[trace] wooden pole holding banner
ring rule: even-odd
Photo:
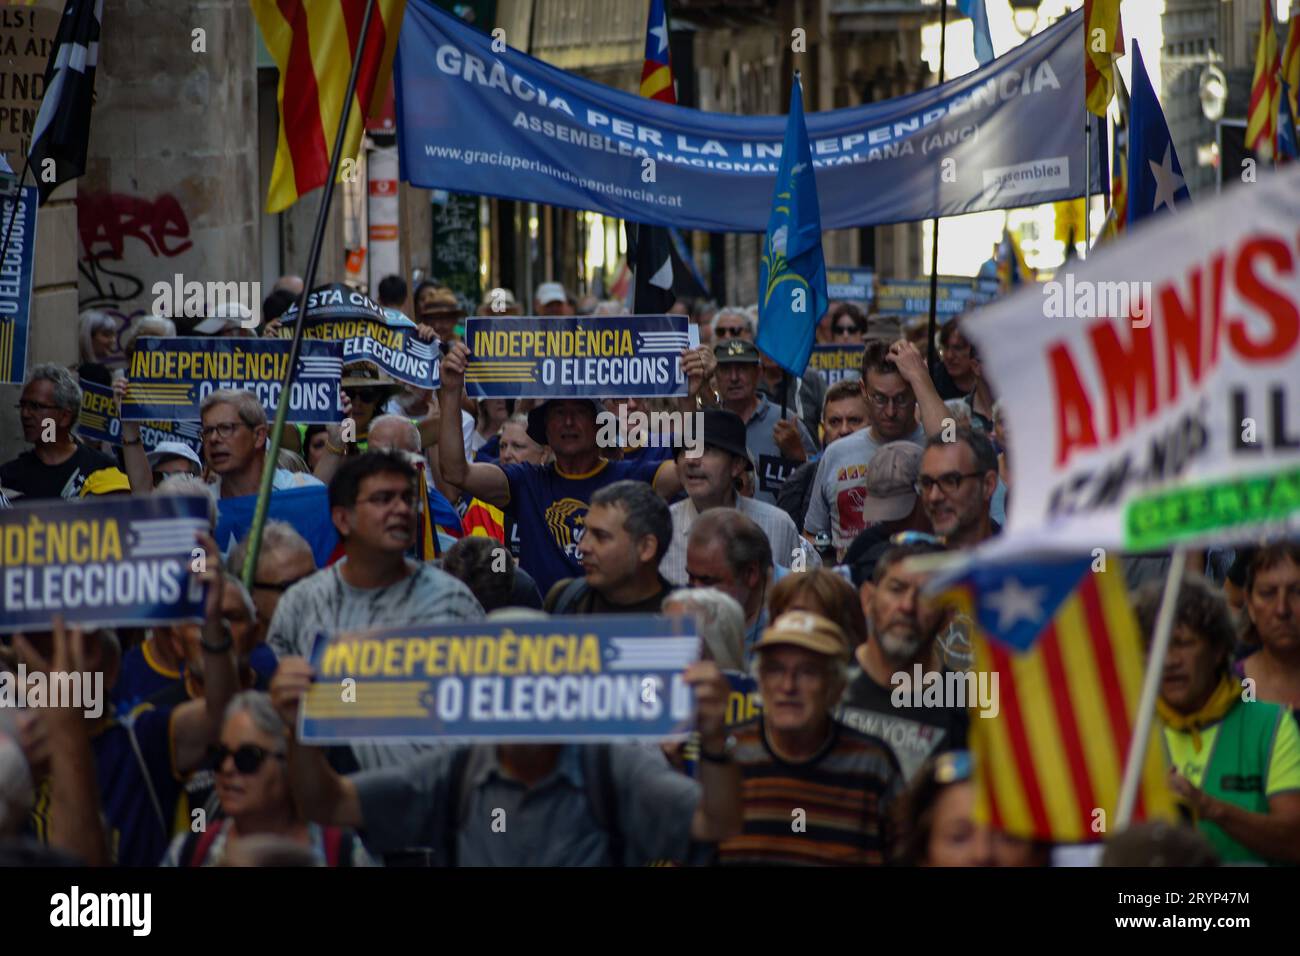
[[[1116,814],[1114,830],[1118,831],[1127,827],[1131,820],[1141,779],[1154,716],[1156,699],[1161,679],[1163,665],[1171,636],[1174,613],[1186,566],[1186,550],[1181,546],[1174,548],[1151,643],[1133,734],[1129,744]]]
[[[247,554],[242,571],[243,583],[250,593],[259,557],[262,533],[267,516],[280,445],[290,403],[291,386],[300,352],[308,298],[314,284],[336,180],[361,61],[365,48],[376,0],[367,0],[363,19],[337,129],[330,165],[315,225],[303,287],[297,306],[298,320],[295,324],[291,347],[274,422],[269,439],[265,464],[249,536]]]
[[[937,303],[938,276],[937,269],[939,242],[939,216],[932,218],[932,244],[929,311],[927,333],[927,371],[933,375],[936,359]],[[940,18],[941,22],[940,53],[938,71],[938,85],[944,83],[945,67],[947,13],[948,0],[940,0]]]

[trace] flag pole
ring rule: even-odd
[[[294,326],[294,332],[273,426],[270,434],[265,463],[249,536],[247,554],[242,571],[243,584],[251,591],[259,556],[263,528],[265,524],[282,435],[286,423],[292,381],[299,356],[306,316],[307,301],[314,283],[339,166],[362,57],[365,51],[375,0],[367,0],[363,19],[336,133],[329,171],[317,216],[303,287],[297,306],[298,319]]]
[[[1084,234],[1083,252],[1080,258],[1085,261],[1091,244],[1090,215],[1091,191],[1092,186],[1091,173],[1091,149],[1092,127],[1091,114],[1088,109],[1085,98],[1085,183]]]
[[[1182,584],[1186,562],[1186,549],[1179,545],[1173,551],[1151,643],[1133,734],[1129,744],[1116,814],[1114,830],[1119,831],[1128,826],[1133,813],[1154,717],[1155,704],[1162,674],[1163,665],[1170,640],[1177,599]]]
[[[936,358],[935,347],[937,319],[937,293],[938,281],[937,266],[939,243],[939,216],[932,218],[932,244],[929,311],[927,333],[927,371],[933,374]],[[940,18],[941,22],[940,53],[938,71],[938,85],[944,83],[946,42],[947,12],[948,0],[940,0]]]

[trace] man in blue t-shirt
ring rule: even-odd
[[[471,463],[467,461],[456,415],[443,415],[440,422],[439,461],[443,479],[507,513],[517,521],[521,546],[520,565],[533,577],[544,595],[557,580],[583,575],[578,550],[589,502],[596,491],[612,482],[628,479],[650,482],[661,496],[671,498],[681,489],[673,461],[609,461],[600,453],[597,416],[604,406],[595,399],[549,399],[529,412],[528,434],[536,443],[549,445],[555,458],[550,465]],[[443,410],[460,408],[465,368],[470,353],[463,342],[454,343],[443,361],[440,403]],[[682,412],[696,411],[696,395],[717,364],[708,349],[687,349],[682,352],[682,371],[688,381],[688,395],[677,400]]]

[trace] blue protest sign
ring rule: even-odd
[[[859,379],[864,351],[863,345],[818,345],[813,347],[807,369],[816,371],[829,386],[846,378]]]
[[[925,278],[914,280],[879,280],[875,287],[875,309],[878,314],[902,316],[928,315],[930,306],[930,280]],[[976,280],[968,278],[939,278],[936,293],[936,315],[945,318],[962,313],[972,306],[989,301],[994,296],[982,282],[977,286]]]
[[[594,616],[494,623],[488,621],[441,626],[417,626],[317,636],[310,659],[317,676],[305,699],[299,721],[299,739],[315,743],[379,740],[587,741],[617,739],[661,739],[685,735],[693,723],[693,693],[681,677],[700,649],[693,622],[687,618]]]
[[[46,502],[19,503],[0,512],[0,633],[48,631],[53,614],[61,614],[70,626],[141,626],[203,619],[203,589],[191,572],[196,531],[208,529],[208,502],[202,497],[154,496],[146,497],[111,497],[54,503]]]
[[[311,546],[316,565],[323,568],[333,555],[338,543],[338,537],[330,516],[327,486],[313,485],[307,487],[278,490],[271,494],[268,507],[268,519],[288,522]],[[246,536],[251,527],[257,499],[256,494],[218,499],[218,523],[213,536],[224,553],[229,553],[236,543]]]
[[[685,395],[688,383],[681,370],[680,352],[692,344],[688,318],[678,315],[596,317],[491,317],[466,319],[465,340],[471,354],[465,377],[466,392],[471,398],[636,397]]]
[[[874,285],[874,271],[868,268],[837,266],[827,266],[826,272],[828,297],[833,300],[844,300],[865,306],[872,300]]]
[[[280,402],[283,378],[292,342],[280,339],[185,337],[179,338],[141,338],[137,342],[128,373],[128,386],[121,413],[122,420],[199,420],[201,401],[214,391],[221,389],[240,389],[254,392],[272,419]],[[331,423],[342,420],[339,385],[342,371],[341,345],[331,341],[302,341],[297,371],[292,383],[288,422]]]
[[[36,187],[22,187],[16,194],[0,197],[0,240],[11,229],[9,244],[0,263],[0,383],[20,384],[24,381],[31,303],[38,193]]]
[[[76,431],[85,440],[103,442],[119,448],[122,444],[121,431],[113,389],[81,378],[82,400]],[[202,446],[198,423],[190,421],[149,421],[138,423],[141,440],[146,452],[151,451],[161,442],[182,442],[201,456]]]
[[[423,341],[418,336],[414,325],[396,326],[371,318],[350,316],[338,317],[322,314],[325,310],[315,311],[310,307],[303,333],[303,341],[318,340],[334,341],[341,343],[343,364],[366,361],[374,364],[396,379],[424,389],[437,389],[440,384],[440,354],[437,344]],[[292,316],[287,316],[279,334],[286,339],[293,336]]]
[[[415,185],[584,209],[645,224],[710,231],[763,233],[767,225],[786,123],[784,116],[734,116],[671,105],[602,85],[537,60],[492,38],[428,0],[410,0],[402,24],[394,81],[401,178]],[[941,85],[886,101],[808,114],[807,125],[823,229],[840,229],[1031,205],[1084,195],[1085,125],[1062,119],[1082,115],[1083,13],[1078,10],[985,66]],[[1091,148],[1092,183],[1101,183],[1100,136]]]

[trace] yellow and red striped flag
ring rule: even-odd
[[[1288,86],[1288,98],[1292,117],[1300,117],[1300,65],[1300,10],[1291,15],[1285,46],[1281,58],[1281,78]]]
[[[1085,86],[1087,111],[1104,117],[1113,94],[1112,65],[1115,58],[1124,54],[1124,43],[1120,13],[1120,0],[1085,0]]]
[[[984,717],[972,711],[970,742],[976,757],[976,819],[1019,837],[1056,842],[1096,842],[1114,827],[1123,772],[1136,721],[1144,668],[1143,644],[1119,568],[1093,572],[1091,559],[1020,560],[1013,564],[983,563],[963,570],[948,595],[973,621],[974,673],[997,674],[995,715]],[[1154,730],[1147,747],[1133,820],[1174,817],[1174,802],[1165,780],[1162,751]]]
[[[645,54],[642,77],[639,91],[641,96],[672,104],[676,102],[668,39],[668,30],[665,0],[652,0],[648,13]]]
[[[1276,154],[1277,136],[1277,119],[1280,93],[1279,74],[1280,61],[1272,7],[1273,0],[1261,0],[1262,16],[1248,111],[1245,144],[1261,158],[1270,159]]]
[[[267,47],[279,70],[277,97],[280,118],[277,148],[267,200],[267,212],[274,213],[287,208],[304,194],[324,184],[328,176],[331,150],[343,108],[352,62],[356,54],[367,0],[251,0],[251,5]],[[381,107],[389,84],[406,0],[377,0],[372,16],[343,145],[343,157],[356,158],[366,117]],[[340,181],[347,170],[340,165]]]
[[[1111,183],[1110,209],[1103,232],[1104,239],[1115,239],[1126,231],[1128,198],[1128,122],[1129,96],[1117,66],[1113,66],[1115,89],[1119,107],[1119,116],[1113,128],[1111,165],[1110,171]]]

